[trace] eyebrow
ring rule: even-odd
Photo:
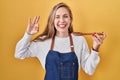
[[[54,16],[59,16],[59,14],[58,14]],[[66,15],[70,15],[68,14],[63,14]]]

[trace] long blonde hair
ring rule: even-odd
[[[54,21],[56,12],[59,8],[64,7],[68,10],[71,20],[71,21],[70,25],[68,29],[69,33],[72,33],[73,32],[73,28],[72,23],[73,18],[71,10],[69,7],[69,6],[62,2],[63,3],[60,3],[54,6],[48,18],[47,24],[45,29],[43,33],[37,36],[33,41],[43,41],[50,38],[54,37],[56,34],[56,30],[54,26]],[[44,36],[44,37],[43,38],[43,36]]]

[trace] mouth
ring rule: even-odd
[[[66,26],[66,24],[58,24],[58,27],[63,28],[67,27]]]

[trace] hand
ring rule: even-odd
[[[104,35],[99,35],[96,33],[95,32],[92,36],[93,42],[93,50],[98,51],[98,50],[100,46],[103,42],[106,37],[106,35],[103,31],[102,34]]]
[[[28,26],[26,32],[31,35],[35,34],[39,32],[39,27],[38,23],[40,16],[35,16],[33,21],[31,23],[31,18],[28,19]]]

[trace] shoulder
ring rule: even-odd
[[[31,41],[41,43],[50,41],[52,38],[48,38],[47,35],[43,35],[43,36],[40,35],[38,36]]]
[[[77,35],[73,33],[71,33],[73,40],[77,41],[81,41],[79,42],[84,41],[85,41],[85,37],[81,35]]]
[[[50,44],[52,39],[52,38],[47,39],[45,40],[40,40],[42,39],[43,39],[47,36],[43,36],[39,37],[41,39],[39,40],[37,40],[31,41],[37,45],[41,46]]]

